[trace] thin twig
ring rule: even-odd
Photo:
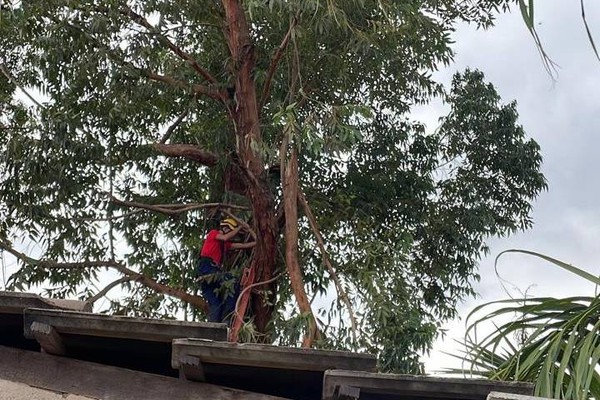
[[[8,70],[4,64],[0,64],[0,70],[5,77],[20,90],[35,104],[40,108],[44,108],[44,106],[40,103],[26,90],[20,85],[18,83],[16,80]]]
[[[283,275],[286,271],[282,271],[277,275],[265,281],[258,282],[252,283],[254,284],[249,285],[240,292],[240,294],[237,299],[236,302],[234,310],[234,315],[238,316],[239,312],[238,312],[240,300],[247,291],[250,290],[255,287],[265,285],[270,283],[276,280]],[[243,315],[242,318],[244,317]]]
[[[156,36],[159,42],[166,46],[175,54],[187,63],[207,81],[212,84],[217,84],[217,80],[190,55],[177,46],[169,39],[160,32],[156,27],[149,23],[147,19],[134,11],[128,6],[125,3],[119,12],[123,15],[127,16],[135,23],[145,28]],[[95,7],[96,11],[104,13],[111,11],[106,7]]]

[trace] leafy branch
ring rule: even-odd
[[[145,28],[156,36],[159,42],[167,47],[175,54],[185,61],[208,82],[212,84],[217,84],[217,80],[190,55],[176,45],[159,31],[158,29],[148,22],[146,18],[132,10],[132,9],[124,3],[122,7],[119,11],[122,15],[129,17],[133,22]],[[95,10],[104,13],[110,12],[110,9],[106,7],[95,7]]]

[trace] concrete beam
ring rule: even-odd
[[[49,325],[37,322],[33,322],[30,328],[33,335],[41,347],[44,352],[55,355],[62,355],[66,355],[65,346],[60,336],[53,327],[49,326]]]
[[[32,339],[31,325],[36,322],[51,326],[59,333],[127,339],[143,340],[169,343],[175,338],[184,338],[191,337],[215,340],[227,340],[227,324],[176,321],[172,320],[160,320],[96,314],[81,312],[58,310],[28,309],[23,312],[24,318],[24,336]]]
[[[203,363],[224,364],[284,369],[289,370],[320,371],[324,372],[329,369],[350,369],[360,371],[376,371],[376,356],[369,354],[363,354],[347,352],[285,347],[259,344],[243,344],[224,342],[216,342],[193,339],[174,339],[172,349],[172,367],[178,369],[184,356],[190,356],[197,357]]]
[[[180,379],[195,381],[200,382],[206,382],[206,378],[204,372],[204,370],[199,358],[190,356],[183,356],[180,362],[179,375]]]
[[[490,392],[497,391],[528,395],[533,394],[533,385],[529,383],[517,382],[506,382],[478,379],[441,378],[441,377],[388,374],[353,371],[331,370],[325,372],[323,384],[322,400],[340,400],[340,388],[349,387],[359,388],[361,395],[368,395],[369,399],[386,400],[402,397],[418,399],[452,399],[485,400]]]
[[[258,344],[242,344],[189,339],[175,339],[172,346],[172,366],[180,371],[180,375],[186,379],[211,383],[256,392],[301,400],[311,400],[321,398],[324,371],[333,368],[351,368],[357,370],[375,371],[376,359],[374,355],[345,352],[283,347]]]
[[[11,314],[21,314],[24,309],[30,308],[53,309],[61,309],[77,311],[92,311],[91,305],[82,301],[75,300],[53,299],[43,298],[36,294],[30,293],[24,293],[4,291],[0,291],[0,313]]]
[[[336,390],[335,397],[339,400],[358,400],[360,397],[360,389],[356,387],[343,385],[336,388]]]
[[[131,400],[155,400],[172,399],[195,400],[276,400],[280,398],[225,388],[214,385],[183,381],[178,379],[151,374],[45,354],[0,346],[0,380],[6,380],[57,392],[66,393],[106,400],[126,399]]]

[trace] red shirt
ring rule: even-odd
[[[223,255],[223,251],[228,251],[231,247],[231,243],[227,241],[221,241],[217,239],[217,235],[221,233],[219,230],[213,229],[215,230],[210,230],[205,240],[200,253],[201,257],[208,257],[212,259],[216,264],[220,265],[222,260]]]

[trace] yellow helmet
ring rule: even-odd
[[[233,229],[237,228],[238,224],[236,220],[232,218],[227,218],[223,220],[222,220],[220,224],[221,227],[225,226],[228,227],[232,230],[235,230]]]

